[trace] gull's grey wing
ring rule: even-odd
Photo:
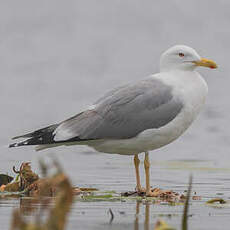
[[[106,99],[112,96],[117,92],[120,90],[121,90],[127,87],[129,85],[123,85],[118,87],[117,87],[111,90],[106,93],[101,97],[94,103],[96,105],[102,102]]]
[[[151,77],[133,84],[119,88],[110,92],[104,97],[97,101],[94,109],[83,112],[61,123],[54,132],[54,141],[58,142],[72,140],[77,137],[80,140],[105,139],[121,139],[134,137],[144,130],[149,129],[162,127],[174,119],[181,110],[183,106],[183,102],[173,96],[171,87],[161,82],[160,80]]]
[[[177,97],[173,96],[172,89],[171,87],[161,82],[160,80],[151,77],[134,84],[123,86],[111,91],[97,101],[97,103],[93,109],[85,111],[69,119],[64,121],[59,124],[55,124],[28,134],[16,137],[28,138],[26,140],[12,144],[8,147],[13,147],[29,145],[43,145],[79,141],[103,139],[121,139],[134,137],[143,131],[147,129],[159,128],[166,125],[176,117],[180,112],[183,106],[183,102]]]

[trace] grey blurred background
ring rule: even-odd
[[[209,96],[206,108],[186,134],[174,143],[152,153],[151,158],[155,160],[195,159],[202,160],[212,160],[217,164],[230,166],[229,146],[229,116],[230,108],[229,97],[230,27],[230,1],[224,0],[195,0],[191,1],[173,0],[169,1],[125,0],[109,0],[29,1],[22,0],[18,1],[0,1],[0,102],[1,108],[0,131],[0,166],[1,170],[9,171],[12,166],[12,162],[16,164],[22,161],[31,161],[52,152],[62,159],[65,167],[73,168],[82,167],[90,168],[92,162],[106,162],[110,160],[116,162],[131,162],[130,158],[115,155],[91,154],[92,150],[85,147],[74,147],[54,149],[43,152],[35,152],[32,147],[11,149],[6,148],[12,137],[63,120],[77,113],[93,102],[106,91],[116,86],[142,78],[159,70],[159,58],[162,52],[171,46],[177,44],[184,44],[195,48],[201,56],[215,60],[219,66],[218,70],[203,69],[199,70],[206,80],[209,86]]]

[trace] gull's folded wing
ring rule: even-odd
[[[135,136],[146,129],[159,128],[165,125],[175,118],[183,106],[183,103],[177,98],[173,96],[171,87],[164,84],[160,81],[153,78],[148,78],[135,84],[123,87],[99,101],[99,103],[95,105],[94,109],[86,111],[79,115],[61,123],[55,131],[55,135],[54,140],[58,141],[67,140],[76,137],[80,138],[81,140],[104,139],[117,139],[130,138]]]
[[[167,124],[175,118],[180,112],[183,106],[183,102],[173,95],[172,88],[158,80],[151,77],[136,83],[118,88],[106,94],[105,96],[98,100],[93,109],[85,111],[65,121],[31,133],[20,137],[30,138],[25,141],[13,144],[10,147],[25,145],[37,145],[63,143],[77,141],[85,141],[103,139],[122,139],[134,137],[143,131],[147,129],[159,128]]]

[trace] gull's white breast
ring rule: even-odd
[[[170,143],[182,135],[184,131],[188,128],[197,116],[205,103],[205,100],[208,92],[208,88],[206,83],[199,73],[194,71],[186,71],[176,70],[176,71],[161,73],[151,76],[154,78],[158,78],[164,83],[169,85],[173,87],[173,95],[179,99],[183,101],[183,107],[178,115],[170,122],[166,125],[160,128],[156,129],[149,129],[142,132],[137,136],[133,138],[128,139],[110,140],[102,140],[91,143],[90,146],[98,151],[108,153],[115,153],[127,155],[130,155],[156,149],[161,147]]]

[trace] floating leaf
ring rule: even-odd
[[[168,225],[165,221],[161,220],[158,220],[156,223],[155,228],[154,226],[154,230],[174,230],[176,229]]]
[[[94,188],[78,188],[82,191],[89,192],[95,191],[98,191],[98,189]]]
[[[208,204],[218,203],[223,204],[227,203],[224,199],[220,198],[214,198],[206,202]]]

